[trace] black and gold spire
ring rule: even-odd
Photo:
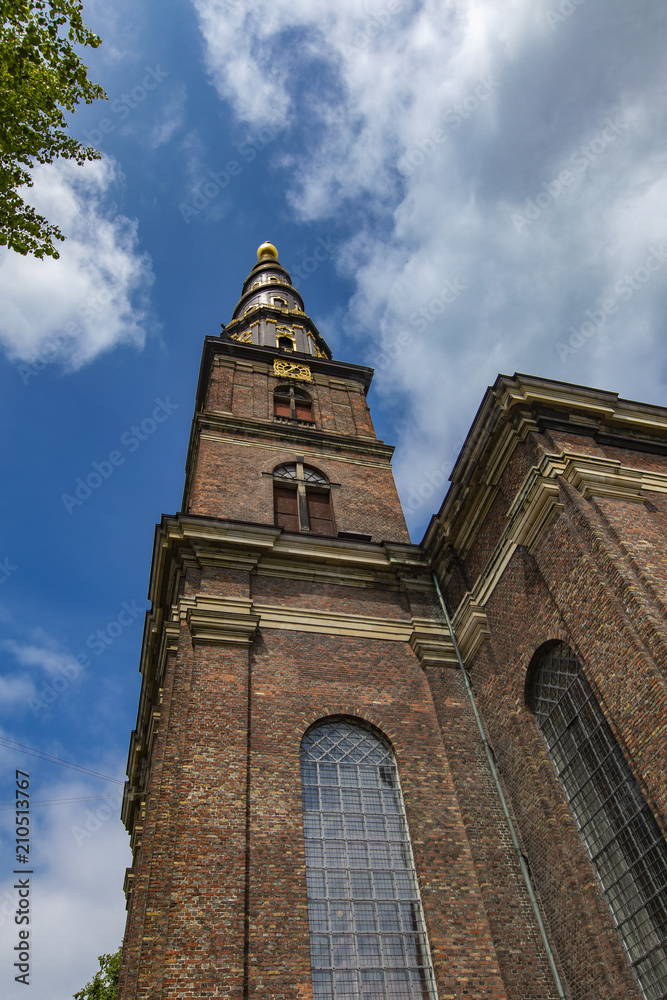
[[[235,308],[232,319],[225,329],[223,337],[238,342],[273,348],[282,352],[331,359],[331,351],[312,321],[305,313],[301,295],[292,284],[289,273],[278,260],[278,251],[274,245],[267,241],[259,247],[257,253],[258,261],[244,283],[242,295]]]

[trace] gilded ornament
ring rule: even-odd
[[[257,253],[258,260],[267,259],[267,258],[278,260],[278,252],[275,246],[268,241],[266,241],[258,248]]]
[[[312,381],[311,371],[308,365],[296,363],[278,358],[274,359],[274,375],[280,377],[284,377],[308,381]]]

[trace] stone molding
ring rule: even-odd
[[[260,628],[277,629],[322,633],[332,635],[351,636],[402,642],[409,641],[412,631],[412,621],[408,620],[342,613],[316,609],[271,605],[253,604],[254,610],[260,616]]]
[[[285,447],[286,442],[295,443],[306,443],[322,450],[309,452],[310,456],[381,469],[387,469],[395,449],[370,436],[359,435],[347,437],[330,432],[326,433],[313,429],[311,425],[291,426],[270,418],[263,421],[228,417],[222,413],[216,421],[215,414],[209,413],[199,417],[201,431],[198,438],[221,444],[272,451]],[[367,459],[346,457],[344,452],[371,456]],[[229,435],[230,427],[238,429],[238,436]]]
[[[259,629],[274,629],[363,638],[408,643],[422,661],[427,661],[429,665],[451,665],[456,663],[455,652],[444,623],[435,620],[416,618],[387,618],[304,607],[255,603],[251,599],[199,595],[193,599],[182,598],[179,602],[179,617],[187,623],[194,643],[228,644],[249,647]]]
[[[180,515],[165,517],[157,531],[149,596],[156,610],[148,614],[142,658],[142,672],[158,679],[163,675],[167,655],[177,648],[180,621],[187,626],[192,643],[208,643],[249,647],[259,627],[361,637],[409,643],[420,658],[444,664],[451,659],[445,627],[435,620],[351,614],[323,609],[254,602],[250,596],[226,597],[213,593],[181,594],[182,582],[188,569],[229,569],[267,577],[397,591],[425,591],[433,588],[429,567],[420,547],[406,543],[372,543],[289,533],[273,526]]]
[[[164,517],[158,527],[148,596],[154,606],[174,603],[179,581],[189,566],[201,568],[205,566],[253,572],[259,575],[306,580],[350,586],[372,587],[380,581],[382,586],[389,589],[423,590],[432,588],[429,566],[424,555],[418,546],[400,542],[363,542],[305,534],[287,533],[272,525],[263,525],[183,515]]]
[[[190,602],[184,599],[180,603],[181,617],[185,618],[194,644],[201,643],[249,647],[255,637],[260,619],[253,609],[251,600],[243,598],[225,597],[216,597],[209,595],[199,595]]]
[[[473,658],[482,642],[486,639],[490,639],[491,634],[488,625],[485,609],[468,593],[460,604],[453,621],[453,626],[462,659],[466,663]]]
[[[507,524],[471,591],[466,594],[455,614],[454,624],[463,659],[467,662],[473,657],[483,639],[490,635],[484,609],[518,546],[524,546],[530,551],[534,550],[554,517],[565,509],[560,498],[559,479],[568,482],[587,500],[598,497],[641,504],[646,498],[646,491],[667,493],[667,473],[624,467],[620,461],[601,456],[592,456],[566,451],[561,456],[545,455],[539,464],[529,470],[507,514]],[[485,513],[489,505],[479,503],[477,511]],[[478,519],[475,526],[478,531],[482,522]]]
[[[419,659],[422,667],[442,667],[457,668],[458,664],[455,649],[445,622],[435,621],[431,619],[412,618],[412,633],[409,639],[409,644]]]

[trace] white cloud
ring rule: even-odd
[[[119,170],[109,157],[80,166],[65,160],[34,167],[34,187],[26,190],[26,198],[40,214],[59,225],[67,240],[58,245],[60,260],[38,259],[8,251],[0,257],[0,340],[11,358],[27,362],[60,360],[75,369],[119,344],[144,345],[148,291],[153,280],[149,257],[139,251],[136,222],[117,214],[112,199],[114,186],[120,182]]]
[[[10,712],[14,716],[20,711],[30,709],[36,717],[48,709],[58,696],[82,675],[82,669],[71,654],[63,650],[59,643],[41,629],[34,629],[31,643],[20,643],[10,639],[0,641],[0,649],[12,655],[18,664],[27,670],[21,674],[7,673],[0,677],[0,712]],[[39,692],[37,686],[41,682]],[[48,680],[43,680],[44,674]]]
[[[276,111],[289,117],[294,145],[282,157],[290,171],[293,210],[304,220],[347,217],[363,221],[338,256],[338,267],[357,283],[345,323],[372,364],[384,359],[375,381],[380,393],[403,407],[394,469],[404,500],[451,463],[487,386],[500,372],[522,371],[616,390],[627,396],[659,401],[664,397],[664,318],[667,293],[667,264],[646,274],[645,263],[654,248],[661,260],[667,190],[660,14],[648,0],[629,8],[624,2],[576,5],[571,16],[553,20],[550,2],[477,0],[378,1],[362,10],[353,0],[255,0],[241,6],[231,0],[193,0],[205,39],[208,66],[220,94],[244,121],[257,124]],[[582,327],[607,301],[612,308],[600,324]],[[442,491],[436,493],[412,523],[436,506]],[[446,295],[447,283],[466,287],[460,295]]]
[[[0,644],[0,648],[4,648],[13,654],[20,664],[24,666],[35,666],[40,668],[51,677],[63,672],[64,668],[71,664],[74,658],[70,654],[60,651],[55,647],[55,643],[51,643],[48,647],[28,644],[22,645],[13,640],[3,640]]]
[[[97,971],[96,955],[115,951],[122,938],[125,917],[122,896],[122,873],[130,861],[128,839],[119,819],[120,800],[116,798],[85,802],[66,803],[32,808],[32,846],[36,874],[32,876],[31,992],[42,1000],[62,1000],[81,988]],[[101,793],[99,786],[80,781],[39,784],[33,778],[31,788],[35,801],[80,798]],[[15,907],[14,879],[5,879],[0,886],[0,929],[6,948],[14,944],[14,925],[10,915]],[[15,983],[7,974],[2,995],[8,1000],[20,1000],[26,991],[24,985]],[[11,811],[1,815],[7,851],[11,848]]]
[[[149,134],[149,141],[152,148],[156,148],[169,142],[173,136],[183,124],[186,98],[186,88],[182,85],[176,87],[163,106],[158,117]]]
[[[0,677],[0,706],[3,712],[11,711],[15,712],[17,707],[23,706],[27,705],[28,701],[35,696],[35,688],[30,678],[18,675],[12,675],[8,676]]]

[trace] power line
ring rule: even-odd
[[[123,796],[120,793],[112,795],[104,795],[75,798],[68,798],[49,800],[30,801],[30,808],[38,806],[48,806],[56,804],[66,804],[82,802],[95,801],[102,799],[119,799]],[[0,803],[0,812],[5,811],[12,811],[16,809],[16,802],[12,803]]]
[[[9,740],[4,737],[0,737],[0,745],[4,745],[9,749],[13,749],[20,753],[29,756],[62,766],[106,781],[110,781],[124,786],[124,781],[105,775],[99,773],[70,762],[64,760],[30,747]]]

